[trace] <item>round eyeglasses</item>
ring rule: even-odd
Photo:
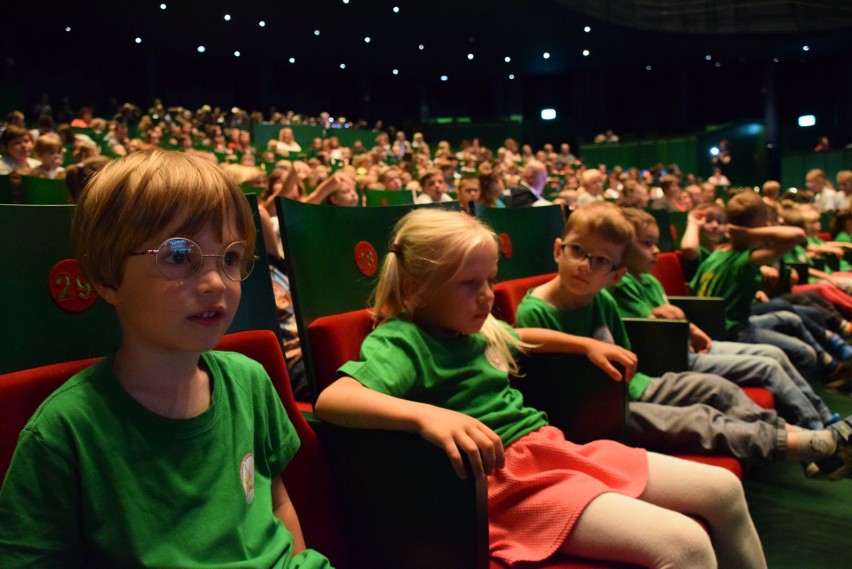
[[[247,245],[245,241],[236,241],[229,244],[222,254],[204,254],[198,244],[187,238],[178,237],[167,239],[161,243],[157,249],[152,249],[130,253],[129,256],[148,255],[154,255],[157,268],[164,277],[171,280],[185,280],[196,274],[199,270],[205,257],[215,258],[220,271],[231,281],[240,282],[248,278],[252,271],[255,263],[259,258],[246,249]]]
[[[618,269],[618,265],[606,256],[591,255],[579,245],[575,243],[562,243],[561,247],[563,252],[568,259],[578,262],[582,262],[588,259],[590,269],[593,273],[604,275]]]

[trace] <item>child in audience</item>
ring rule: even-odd
[[[717,248],[700,266],[690,285],[698,296],[721,296],[726,300],[725,309],[726,326],[730,339],[746,342],[767,343],[781,347],[808,381],[824,381],[834,389],[847,385],[852,368],[836,360],[822,348],[805,327],[798,315],[788,311],[777,311],[756,315],[752,313],[753,304],[760,285],[760,266],[773,264],[798,245],[806,244],[806,233],[800,228],[789,226],[767,226],[770,210],[756,193],[748,189],[733,197],[728,203],[726,212],[727,230],[731,243],[727,246]]]
[[[456,191],[461,210],[472,214],[474,211],[475,203],[480,199],[480,184],[478,178],[473,177],[461,178]]]
[[[280,475],[300,444],[263,366],[236,353],[212,351],[233,320],[240,298],[242,281],[253,271],[255,230],[250,209],[239,188],[210,163],[180,152],[141,151],[111,163],[95,175],[77,203],[72,231],[82,271],[101,297],[116,308],[123,336],[118,351],[76,375],[45,400],[22,432],[0,494],[0,566],[233,566],[328,568],[329,562],[315,551],[306,550],[298,520]]]
[[[22,173],[39,166],[40,162],[32,157],[33,142],[31,133],[24,127],[9,124],[0,134],[0,153],[4,154],[0,162],[0,175],[6,175],[16,171]]]
[[[523,405],[522,396],[508,384],[508,371],[516,367],[511,352],[526,345],[530,351],[584,351],[616,380],[629,379],[635,369],[635,356],[618,347],[539,329],[514,329],[490,316],[498,257],[497,237],[471,216],[428,208],[412,211],[399,221],[375,291],[374,313],[379,324],[364,342],[360,361],[346,363],[340,370],[342,377],[322,392],[315,408],[322,419],[351,427],[411,430],[445,450],[459,476],[465,476],[461,452],[469,458],[475,476],[488,476],[491,556],[509,564],[540,561],[559,551],[590,558],[635,563],[648,567],[766,567],[760,543],[751,521],[739,482],[727,471],[601,440],[582,446],[567,442],[559,429],[548,426],[544,413]],[[680,511],[702,516],[709,523],[712,540]],[[609,360],[627,365],[624,379]],[[634,532],[642,526],[641,538]]]
[[[811,429],[821,429],[835,419],[824,402],[813,390],[809,383],[798,373],[782,350],[770,345],[714,341],[695,324],[690,322],[690,341],[689,370],[697,372],[717,374],[740,385],[763,385],[774,395],[780,414],[792,424]],[[680,308],[669,303],[661,284],[652,274],[659,252],[659,229],[653,216],[644,211],[628,208],[622,212],[634,228],[635,238],[624,264],[628,270],[617,284],[609,288],[622,317],[676,319],[687,318]]]
[[[779,459],[811,461],[833,458],[845,447],[847,437],[852,436],[852,421],[842,424],[846,430],[799,430],[778,417],[776,411],[760,408],[746,396],[739,387],[719,376],[703,373],[683,372],[652,378],[638,372],[629,385],[628,436],[633,444],[666,452],[685,452],[703,454],[723,452],[739,459],[754,462]],[[627,271],[623,264],[635,236],[632,225],[614,204],[596,203],[580,208],[569,217],[561,239],[555,239],[554,258],[558,266],[557,277],[529,291],[517,309],[516,322],[519,327],[534,326],[552,329],[582,337],[587,343],[613,345],[629,350],[629,340],[612,296],[603,289],[617,283]],[[847,473],[845,465],[840,467],[839,477]]]
[[[447,185],[443,173],[440,169],[429,169],[420,178],[421,194],[416,198],[415,203],[422,204],[445,202],[453,201],[447,193]]]
[[[31,170],[28,174],[33,176],[53,179],[65,177],[65,168],[62,167],[64,148],[61,141],[57,135],[48,133],[39,137],[34,144],[34,152],[36,159],[42,163]]]

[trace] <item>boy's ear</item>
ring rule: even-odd
[[[623,277],[627,272],[628,268],[624,266],[612,272],[612,285],[618,284]]]
[[[113,305],[117,304],[117,296],[118,290],[114,287],[96,283],[91,284],[99,296],[105,300],[109,304]]]
[[[560,255],[562,252],[562,241],[560,238],[556,238],[554,242],[554,248],[553,252],[554,258],[558,265]]]

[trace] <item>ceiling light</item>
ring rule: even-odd
[[[440,80],[445,82],[448,81],[448,76],[446,75],[442,75],[440,78]]]
[[[508,77],[510,80],[514,80],[515,79],[515,75],[513,74],[509,74]]]
[[[399,13],[400,10],[399,7],[395,6],[393,8],[393,12],[395,13]]]
[[[340,65],[340,69],[343,70],[346,68],[346,64],[345,63],[341,63]]]
[[[798,117],[798,125],[801,127],[810,127],[815,125],[816,121],[814,115],[805,115]]]
[[[418,47],[418,49],[422,51],[422,49],[423,51],[425,46],[422,44],[421,43]]]
[[[810,51],[810,47],[808,45],[804,45],[802,48],[802,50],[806,52]]]
[[[142,42],[142,41],[141,37],[136,37],[135,39],[135,43],[137,44],[141,44]]]
[[[589,57],[590,52],[589,50],[583,50],[582,55],[587,57],[588,55]]]
[[[371,38],[369,37],[365,37],[364,40],[364,42],[369,44],[371,42]]]
[[[511,57],[507,56],[504,58],[504,62],[509,63],[511,62]]]
[[[551,108],[546,108],[541,110],[540,115],[542,120],[552,120],[556,118],[556,113],[555,109]]]
[[[393,69],[392,71],[393,75],[398,75],[399,73],[398,69]]]
[[[258,22],[259,27],[264,27],[266,26],[266,22],[262,20]]]
[[[585,26],[584,28],[584,32],[589,33],[591,30],[590,26]]]
[[[320,36],[320,30],[316,29],[317,30],[313,30],[315,31],[313,32],[315,36]]]
[[[203,53],[206,51],[206,47],[202,45],[201,45],[197,47],[198,54],[199,53]]]
[[[65,29],[66,32],[70,32],[71,31],[71,27],[70,26],[66,26]]]
[[[161,10],[166,10],[167,6],[165,3],[161,3],[160,6]]]
[[[543,54],[543,58],[545,59],[549,59],[550,57],[550,53],[548,52],[544,52]]]
[[[468,60],[473,60],[474,58],[474,54],[470,53],[466,55]]]
[[[230,21],[231,19],[231,18],[230,14],[225,14],[224,16],[224,20],[226,21]]]
[[[290,57],[289,59],[289,63],[294,64],[296,60],[295,59],[294,57]]]
[[[234,56],[236,57],[240,57],[241,53],[241,52],[237,50],[238,51],[234,51]]]

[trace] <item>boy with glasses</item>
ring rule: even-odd
[[[92,178],[78,201],[71,230],[83,274],[104,300],[115,307],[123,336],[116,352],[76,375],[45,400],[23,430],[0,494],[0,567],[61,566],[241,566],[329,568],[327,559],[306,548],[295,511],[280,476],[300,442],[262,365],[237,353],[212,351],[233,320],[241,295],[241,283],[253,270],[256,233],[250,209],[238,186],[227,179],[215,165],[184,153],[155,150],[136,153],[107,165]]]
[[[852,432],[848,419],[826,430],[810,431],[788,425],[773,411],[756,406],[735,384],[715,375],[682,371],[652,378],[638,372],[629,383],[628,436],[632,444],[662,452],[683,452],[701,454],[725,454],[753,463],[779,459],[798,460],[808,463],[828,459],[838,463],[828,474],[835,479],[847,475],[852,467],[842,457]],[[542,327],[588,338],[587,356],[594,356],[598,342],[613,344],[629,350],[630,345],[615,302],[605,288],[617,283],[627,271],[623,264],[634,239],[634,228],[617,206],[602,201],[579,208],[569,218],[562,237],[554,242],[554,256],[558,266],[558,275],[550,281],[529,291],[516,312],[517,327]],[[596,357],[593,362],[618,381],[621,373],[607,361]]]

